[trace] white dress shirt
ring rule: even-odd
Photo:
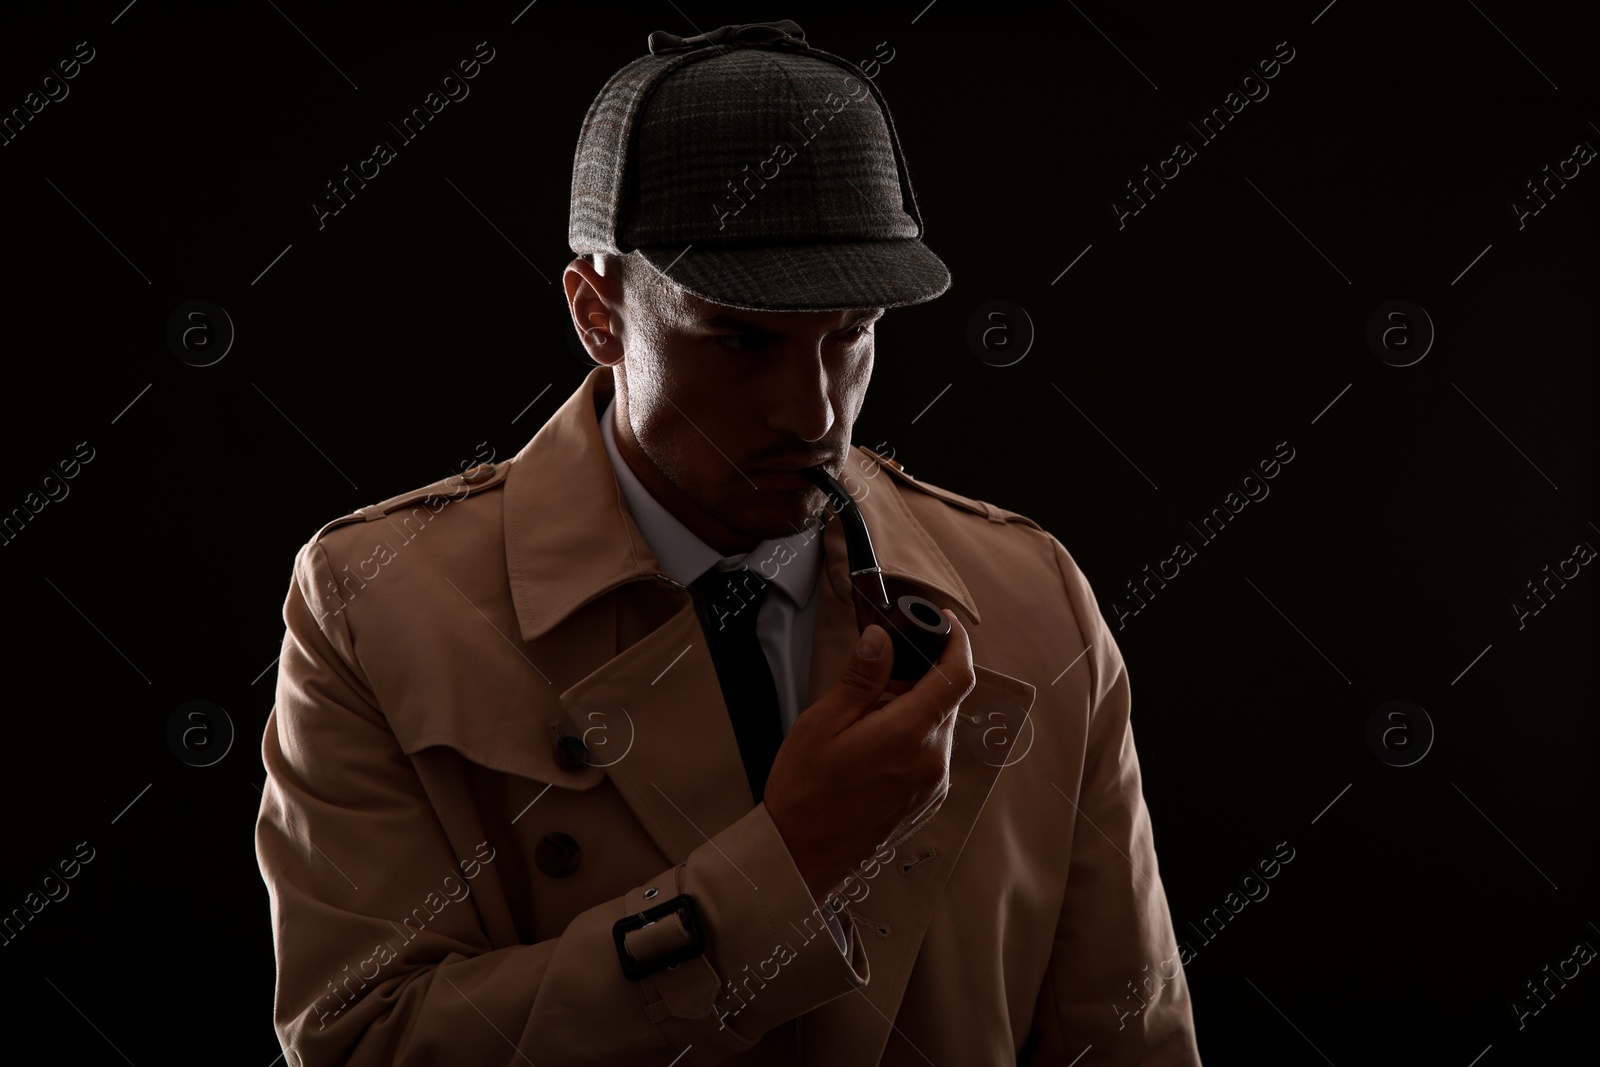
[[[663,571],[686,588],[709,569],[734,570],[746,565],[773,584],[758,608],[756,632],[773,676],[778,698],[782,733],[786,734],[809,703],[809,668],[822,554],[819,519],[813,517],[797,535],[763,541],[747,553],[724,557],[682,524],[645,488],[620,454],[614,436],[615,396],[600,417],[602,439],[629,510],[646,542],[659,558]],[[823,907],[822,912],[842,953],[846,948],[846,937],[833,911]]]

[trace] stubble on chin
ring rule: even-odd
[[[827,518],[823,506],[825,495],[815,487],[804,490],[784,491],[768,489],[749,489],[749,482],[739,482],[748,491],[741,496],[737,486],[732,487],[732,505],[711,514],[726,526],[758,541],[779,540],[804,532],[808,525]]]

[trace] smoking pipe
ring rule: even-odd
[[[846,541],[849,572],[858,632],[864,632],[868,625],[875,622],[890,635],[894,652],[890,679],[910,681],[920,678],[942,653],[952,626],[937,604],[923,597],[900,589],[904,584],[889,578],[898,595],[892,595],[880,569],[864,518],[856,502],[824,468],[813,465],[798,472],[826,492],[842,525]]]

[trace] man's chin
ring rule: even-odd
[[[748,535],[763,540],[777,540],[793,536],[826,519],[826,495],[813,484],[804,487],[784,488],[763,486],[754,495],[755,505],[745,512],[739,525]]]

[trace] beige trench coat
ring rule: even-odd
[[[1128,674],[1086,579],[1061,544],[1028,518],[922,483],[872,451],[853,446],[844,484],[861,506],[883,569],[957,612],[970,634],[979,683],[960,709],[948,796],[934,819],[907,842],[866,862],[844,893],[848,954],[840,953],[763,805],[754,805],[716,675],[687,592],[665,577],[628,512],[603,448],[597,416],[613,389],[610,368],[596,368],[519,454],[332,521],[298,552],[284,610],[287,631],[262,749],[267,778],[255,834],[277,953],[274,1023],[291,1065],[648,1065],[734,1063],[798,1065],[1198,1064],[1190,1001],[1159,873],[1132,734]],[[684,893],[692,898],[706,945],[701,955],[633,981],[623,975],[613,924]],[[856,638],[840,523],[827,521],[808,704],[837,682]],[[681,912],[629,936],[630,957],[652,937],[687,940]],[[561,737],[584,739],[583,760],[559,750]]]

